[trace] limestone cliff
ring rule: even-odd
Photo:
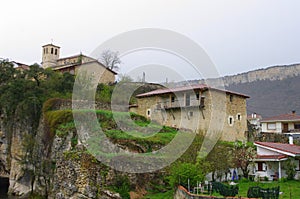
[[[223,79],[225,86],[229,86],[234,84],[247,83],[263,80],[269,80],[273,81],[278,80],[283,80],[287,78],[292,77],[299,76],[300,74],[300,64],[296,64],[294,65],[275,66],[264,69],[261,69],[235,75],[222,77],[224,78]]]
[[[37,130],[33,133],[30,125],[22,120],[16,118],[12,129],[5,129],[2,119],[0,123],[0,138],[2,143],[0,153],[0,158],[1,162],[4,166],[10,181],[9,194],[24,197],[26,197],[32,193],[48,198],[67,199],[71,198],[75,199],[86,198],[120,199],[121,195],[111,188],[121,186],[128,180],[128,185],[131,191],[135,191],[145,190],[149,185],[151,181],[154,184],[163,184],[160,172],[141,174],[129,174],[116,171],[108,167],[100,162],[87,152],[84,146],[78,143],[76,128],[73,126],[64,126],[59,129],[56,123],[63,124],[70,119],[73,113],[69,110],[70,104],[64,100],[58,103],[53,103],[49,109],[54,113],[50,116],[44,112],[39,122]],[[128,146],[124,143],[120,143],[125,150],[144,151],[148,149],[131,142]],[[107,105],[103,105],[102,108],[107,108]]]

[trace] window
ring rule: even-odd
[[[57,55],[57,51],[58,52],[56,48],[55,50],[55,55]]]
[[[48,48],[45,48],[46,52],[44,53],[48,54]]]
[[[300,123],[295,123],[294,125],[294,129],[300,129]]]
[[[200,104],[200,108],[204,108],[205,105],[204,104],[205,97],[203,96],[201,96]]]
[[[175,96],[171,96],[171,102],[175,102]]]
[[[193,112],[191,110],[189,113],[190,118],[191,117],[193,116]]]
[[[185,99],[185,104],[186,106],[190,106],[190,94],[186,94]]]
[[[229,98],[230,98],[230,102],[234,101],[233,100],[233,95],[230,95]]]
[[[239,122],[241,119],[241,114],[239,112],[236,117],[236,118]]]
[[[150,117],[151,115],[151,109],[147,109],[147,116]]]
[[[268,123],[267,125],[267,129],[270,130],[276,130],[276,123]]]
[[[199,100],[200,98],[200,94],[198,93],[200,92],[196,93],[196,99]]]
[[[265,166],[263,162],[258,162],[257,165],[257,171],[264,171],[265,167],[264,169]]]
[[[228,122],[229,126],[233,126],[234,122],[234,120],[233,116],[229,116],[228,118]]]
[[[53,54],[53,48],[51,48],[51,54]]]

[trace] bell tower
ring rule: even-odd
[[[57,65],[57,61],[59,58],[60,51],[60,47],[58,46],[56,46],[51,43],[52,44],[47,44],[43,46],[42,47],[42,67],[45,68],[52,68],[56,66]]]

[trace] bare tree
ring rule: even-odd
[[[121,64],[121,61],[119,57],[119,52],[114,52],[110,50],[106,50],[104,51],[103,51],[99,59],[100,62],[108,68],[112,70],[118,70],[119,68],[119,64]]]

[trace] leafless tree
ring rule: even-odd
[[[118,70],[119,68],[119,64],[121,64],[121,61],[119,57],[119,52],[114,52],[110,50],[106,50],[104,51],[103,51],[99,59],[100,62],[108,68],[112,70]]]

